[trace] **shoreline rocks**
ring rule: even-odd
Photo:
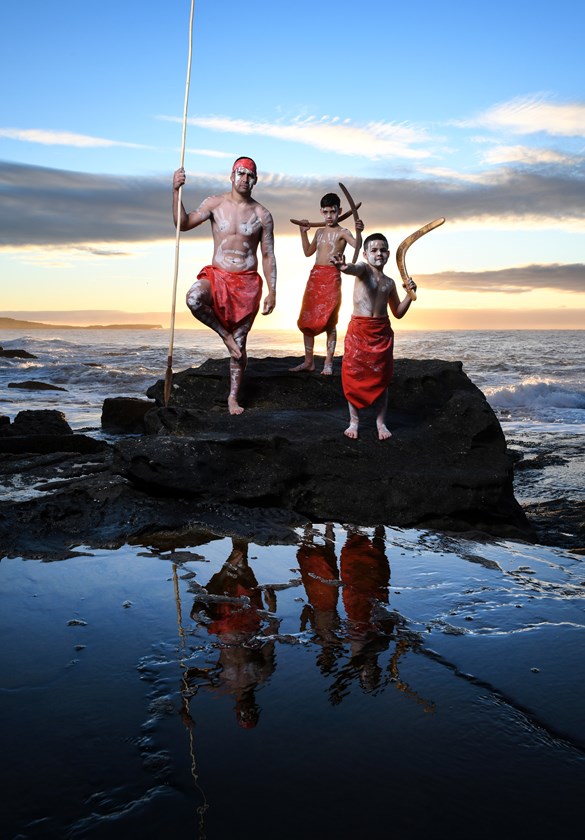
[[[148,388],[147,399],[121,398],[105,401],[102,419],[105,431],[125,432],[109,442],[71,433],[44,435],[32,429],[29,435],[14,434],[23,421],[0,425],[0,467],[6,477],[20,473],[19,488],[28,481],[31,492],[20,501],[0,502],[0,546],[9,554],[70,551],[79,545],[116,545],[160,531],[178,535],[205,530],[266,543],[297,541],[294,529],[308,522],[336,522],[366,526],[379,525],[420,528],[490,539],[498,537],[535,543],[538,534],[513,494],[513,463],[499,421],[480,390],[469,380],[458,361],[398,359],[391,388],[387,423],[394,436],[388,441],[377,440],[373,411],[363,411],[358,441],[344,437],[348,416],[340,379],[340,359],[336,359],[333,376],[289,372],[297,358],[250,359],[241,396],[246,412],[233,418],[227,411],[229,360],[209,360],[201,366],[174,374],[170,405],[163,406],[163,380]]]
[[[9,498],[0,501],[0,551],[10,556],[61,557],[76,553],[75,546],[111,547],[165,533],[168,543],[196,540],[200,531],[238,537],[265,544],[297,542],[296,528],[314,522],[409,527],[453,533],[476,539],[503,538],[563,547],[582,554],[585,543],[585,503],[563,498],[521,505],[514,496],[514,467],[524,483],[528,471],[547,467],[547,459],[524,460],[520,451],[508,448],[501,426],[484,396],[463,372],[461,362],[398,359],[390,392],[388,424],[394,436],[388,441],[377,441],[373,411],[363,411],[359,440],[348,440],[343,434],[348,417],[340,381],[340,360],[336,358],[333,377],[289,372],[297,358],[250,359],[242,396],[245,414],[234,418],[227,412],[228,360],[213,360],[174,375],[170,405],[163,406],[163,380],[147,389],[148,399],[114,398],[104,401],[101,424],[111,440],[73,433],[62,411],[23,411],[12,421],[0,416],[0,480]]]

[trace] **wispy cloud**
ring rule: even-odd
[[[549,164],[572,165],[576,162],[574,157],[560,153],[551,149],[534,148],[521,145],[508,146],[506,145],[497,145],[486,152],[483,157],[484,163],[495,165],[514,163],[518,163],[532,166],[540,164]]]
[[[298,143],[329,152],[344,155],[365,157],[374,160],[399,157],[414,159],[426,158],[430,154],[426,148],[416,148],[421,144],[431,145],[431,138],[425,129],[402,124],[377,121],[354,125],[350,120],[327,116],[317,117],[313,116],[299,117],[288,122],[260,122],[221,116],[201,116],[189,118],[189,124],[212,131],[244,135],[254,135]],[[160,117],[167,120],[179,122],[179,117]]]
[[[205,157],[215,158],[222,159],[231,159],[236,157],[236,153],[226,152],[219,151],[215,150],[196,148],[187,148],[186,150],[189,154],[193,155],[197,155]]]
[[[500,292],[514,294],[526,293],[538,289],[549,289],[581,293],[585,292],[585,263],[572,264],[528,265],[495,270],[472,272],[461,272],[451,271],[417,276],[417,281],[429,288],[467,292]]]
[[[457,122],[457,125],[464,127],[480,126],[492,130],[505,130],[514,134],[527,135],[543,132],[554,136],[571,137],[585,137],[585,102],[556,103],[548,101],[543,97],[525,97],[514,99],[508,102],[500,103],[471,119]]]
[[[127,243],[153,242],[174,238],[175,232],[169,207],[170,178],[130,178],[96,175],[14,164],[0,163],[0,187],[3,199],[0,205],[0,248],[17,249],[33,245],[74,247],[98,244],[100,249],[126,249]],[[343,179],[356,200],[363,202],[362,214],[367,227],[417,227],[426,221],[445,215],[449,225],[516,228],[555,227],[573,231],[585,222],[585,177],[547,166],[516,170],[511,166],[491,173],[491,177],[480,182],[466,181],[449,176],[413,179],[402,178]],[[296,231],[289,219],[309,217],[315,198],[332,189],[331,179],[297,178],[268,174],[261,177],[253,195],[272,212],[277,236],[291,234]],[[220,177],[202,176],[187,181],[184,197],[187,209],[196,207],[206,196],[230,189],[228,172]],[[205,225],[190,233],[190,237],[209,238],[209,226]]]
[[[80,148],[109,148],[114,147],[137,148],[150,148],[143,145],[73,133],[65,131],[56,131],[44,129],[32,129],[0,128],[0,137],[31,143],[52,146],[66,146]]]

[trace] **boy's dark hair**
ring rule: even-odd
[[[333,193],[328,193],[321,198],[320,205],[321,208],[328,207],[333,207],[340,208],[341,204],[339,196]]]
[[[372,233],[366,237],[363,243],[363,250],[366,251],[369,243],[375,240],[382,240],[386,245],[386,247],[389,251],[389,244],[387,238],[383,234],[379,233]]]

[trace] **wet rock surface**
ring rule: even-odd
[[[34,359],[38,358],[33,354],[29,353],[29,352],[22,349],[6,349],[0,346],[0,357],[9,358],[15,358]]]
[[[25,380],[18,382],[11,382],[6,386],[9,388],[16,388],[26,390],[59,391],[65,392],[67,389],[53,384],[35,380]]]
[[[535,530],[538,543],[551,546],[560,546],[568,548],[575,553],[585,555],[585,501],[563,498],[554,499],[525,505],[524,509]]]
[[[73,433],[60,411],[21,412],[12,423],[0,423],[0,480],[11,499],[0,501],[0,547],[6,554],[30,556],[66,556],[81,544],[110,547],[164,532],[173,541],[205,531],[252,539],[260,544],[296,541],[295,528],[308,522],[333,521],[363,525],[383,524],[539,542],[579,549],[583,544],[583,505],[564,500],[521,506],[513,494],[513,469],[527,472],[520,453],[508,449],[502,428],[484,396],[463,372],[461,362],[397,359],[386,421],[394,436],[388,441],[377,440],[374,412],[362,411],[359,440],[344,437],[348,418],[337,358],[332,377],[288,372],[297,358],[250,359],[241,399],[246,412],[234,418],[228,414],[229,361],[215,360],[174,375],[170,405],[163,406],[163,381],[156,382],[147,392],[148,399],[120,398],[104,402],[103,428],[120,436],[108,442]]]

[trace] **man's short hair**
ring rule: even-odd
[[[328,193],[322,197],[320,203],[320,208],[329,207],[335,207],[339,209],[341,205],[339,196],[333,193]]]
[[[363,243],[363,250],[366,251],[370,242],[377,240],[382,241],[385,243],[387,249],[389,250],[389,244],[386,236],[380,233],[372,233],[366,237]]]

